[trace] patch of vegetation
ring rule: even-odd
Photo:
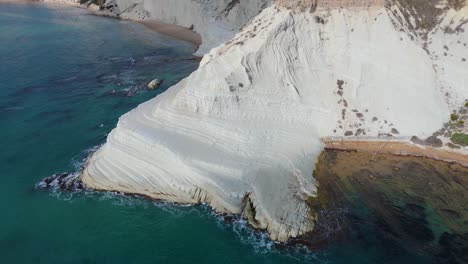
[[[466,102],[465,102],[464,106],[467,107],[468,107],[468,101]]]
[[[460,145],[464,146],[468,146],[468,134],[460,133],[454,133],[451,138],[452,142],[453,142]]]
[[[454,122],[458,120],[459,118],[459,116],[457,114],[453,113],[450,115],[450,120]]]

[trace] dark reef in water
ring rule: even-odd
[[[459,165],[444,162],[412,157],[404,157],[356,151],[325,150],[320,157],[314,175],[319,184],[318,197],[308,199],[308,203],[317,213],[316,230],[298,239],[291,240],[289,244],[302,243],[314,248],[332,243],[343,243],[353,247],[364,247],[370,250],[377,247],[386,248],[386,257],[390,260],[403,256],[427,257],[429,261],[439,263],[468,263],[468,169]]]
[[[70,173],[57,173],[44,179],[35,185],[35,189],[59,189],[65,192],[78,192],[86,189],[86,187],[81,181],[77,173],[72,174]]]

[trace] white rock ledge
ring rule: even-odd
[[[172,88],[121,117],[117,126],[108,136],[107,143],[90,158],[82,174],[82,181],[90,188],[140,194],[173,202],[188,203],[208,202],[214,210],[223,213],[241,213],[244,208],[250,213],[244,215],[255,227],[269,230],[272,239],[283,241],[312,230],[314,222],[305,200],[316,193],[316,185],[312,176],[313,164],[323,147],[319,138],[363,129],[368,136],[389,133],[393,127],[403,136],[427,136],[442,126],[450,114],[449,102],[468,98],[468,91],[449,85],[450,80],[467,80],[468,64],[457,63],[457,71],[441,74],[433,66],[454,65],[449,59],[434,61],[423,48],[421,43],[395,27],[391,13],[383,8],[355,10],[337,9],[312,13],[303,13],[270,7],[262,12],[231,41],[213,50],[205,56],[198,70]],[[433,34],[436,41],[467,41],[467,34],[448,36]],[[450,94],[450,100],[445,99],[446,93]],[[323,23],[317,20],[317,16],[323,19]],[[468,49],[460,47],[462,53]]]

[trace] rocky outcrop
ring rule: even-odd
[[[452,106],[468,95],[467,88],[459,84],[467,81],[468,64],[461,59],[467,52],[468,34],[464,33],[467,9],[444,9],[438,14],[441,22],[434,28],[425,28],[427,38],[411,25],[415,20],[406,20],[402,6],[395,4],[345,8],[330,6],[302,12],[284,5],[286,1],[279,1],[280,5],[267,8],[247,25],[232,39],[205,55],[198,70],[163,94],[121,117],[117,126],[108,136],[107,143],[90,158],[82,175],[83,182],[90,187],[102,190],[114,190],[182,203],[207,203],[220,213],[242,213],[254,227],[267,229],[273,239],[283,241],[313,230],[315,216],[304,201],[317,192],[312,173],[314,161],[322,149],[321,137],[353,135],[360,136],[398,135],[404,137],[417,136],[424,138],[439,128],[449,117]],[[173,16],[182,24],[191,24],[196,18]],[[189,7],[171,1],[180,12]],[[212,15],[212,21],[227,21]],[[198,5],[209,1],[195,1]],[[194,30],[201,30],[197,23]]]

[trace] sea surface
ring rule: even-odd
[[[205,206],[178,206],[110,193],[83,192],[69,193],[58,190],[38,190],[33,187],[42,179],[56,173],[78,171],[84,160],[90,152],[105,141],[106,136],[115,126],[120,116],[145,101],[156,96],[195,70],[199,64],[192,56],[194,49],[190,44],[153,33],[139,24],[95,16],[79,8],[26,4],[0,4],[0,263],[180,263],[380,263],[428,263],[427,257],[423,254],[394,250],[395,245],[386,245],[372,239],[370,243],[361,243],[364,239],[349,240],[345,243],[337,242],[322,248],[307,250],[301,247],[283,248],[270,241],[265,234],[251,230],[244,222],[236,217],[229,220],[215,214]],[[163,86],[154,91],[145,90],[146,84],[154,78],[164,78]],[[368,234],[372,238],[372,227]]]

